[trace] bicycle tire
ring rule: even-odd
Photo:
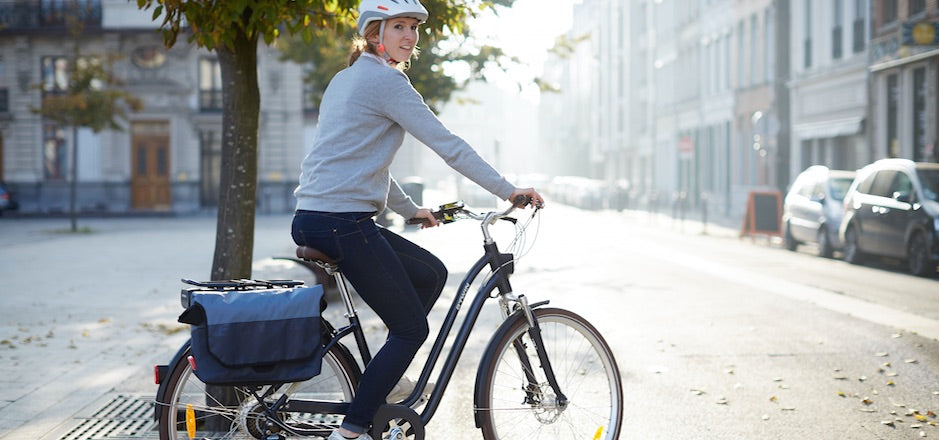
[[[243,403],[231,405],[221,404],[206,391],[207,386],[194,375],[187,359],[189,352],[188,348],[172,368],[168,385],[162,395],[157,396],[156,405],[165,405],[157,424],[161,440],[190,439],[185,421],[187,405],[192,405],[198,428],[197,438],[226,439],[252,439],[261,438],[259,424],[262,419],[251,408],[257,406],[255,398],[241,388],[222,387],[234,392],[234,400]],[[358,365],[348,349],[337,343],[324,354],[321,374],[305,382],[294,384],[290,395],[300,398],[342,402],[351,401],[361,376]],[[280,418],[296,430],[292,432],[284,432],[289,437],[299,437],[325,438],[341,423],[342,415],[279,413]],[[279,390],[270,401],[283,394]]]
[[[570,311],[553,308],[534,309],[534,315],[540,326],[545,348],[561,390],[568,399],[567,405],[558,405],[553,392],[540,368],[537,353],[531,341],[527,320],[520,314],[504,323],[493,337],[481,361],[477,380],[476,409],[477,424],[482,430],[484,440],[552,438],[618,439],[622,426],[623,404],[621,375],[611,350],[598,331],[585,319]],[[525,371],[514,342],[520,341],[533,371]],[[538,383],[533,390],[527,384],[529,374],[534,374]]]

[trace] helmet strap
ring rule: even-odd
[[[383,36],[386,20],[381,20],[379,31],[379,42],[377,46],[377,50],[379,54],[383,59],[390,64],[393,63],[397,65],[398,61],[393,59],[386,51],[385,47],[383,43]]]

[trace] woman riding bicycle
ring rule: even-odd
[[[418,207],[404,192],[388,171],[406,131],[437,153],[450,166],[500,198],[513,200],[520,195],[531,197],[532,204],[543,204],[543,199],[534,188],[516,188],[487,163],[465,141],[448,130],[430,110],[404,73],[404,67],[417,49],[418,27],[429,15],[418,0],[363,0],[359,7],[358,30],[361,35],[354,43],[349,67],[336,74],[325,91],[320,108],[319,132],[311,151],[302,162],[300,178],[295,194],[298,200],[292,227],[294,243],[317,248],[336,260],[352,286],[388,327],[388,339],[366,368],[340,429],[332,433],[328,440],[358,439],[372,440],[366,433],[373,417],[404,372],[429,333],[426,317],[446,283],[447,271],[442,262],[428,251],[396,234],[375,224],[373,217],[387,207],[406,218],[422,218],[428,226],[438,225],[430,210]]]

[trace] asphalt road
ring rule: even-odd
[[[939,437],[935,412],[939,410],[939,280],[912,277],[886,263],[871,269],[813,256],[809,247],[793,253],[766,238],[738,239],[735,231],[709,226],[703,235],[701,225],[638,212],[588,212],[550,204],[537,226],[529,229],[513,283],[516,292],[579,312],[599,327],[613,348],[623,375],[626,414],[623,439],[894,439]],[[153,363],[167,361],[186,334],[177,323],[179,278],[205,278],[209,274],[214,238],[214,218],[83,220],[91,233],[68,234],[55,231],[69,227],[67,220],[0,219],[0,439],[90,438],[91,421],[109,421],[100,408],[147,399],[155,390],[150,373]],[[471,417],[473,379],[477,361],[499,319],[493,303],[481,319],[428,432],[430,438],[480,439]],[[438,327],[462,273],[480,253],[479,225],[466,221],[431,230],[404,232],[442,257],[453,273],[448,287],[431,316],[431,329]],[[257,223],[254,275],[259,278],[308,277],[305,270],[270,256],[290,255],[289,216],[260,216]],[[139,438],[149,436],[143,415],[138,426],[112,435]],[[366,326],[375,342],[383,339],[380,323],[367,313]],[[498,237],[512,237],[511,227],[500,228]]]

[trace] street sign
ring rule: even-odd
[[[902,44],[910,46],[939,46],[939,22],[920,21],[918,22],[912,22],[904,23],[902,27]]]

